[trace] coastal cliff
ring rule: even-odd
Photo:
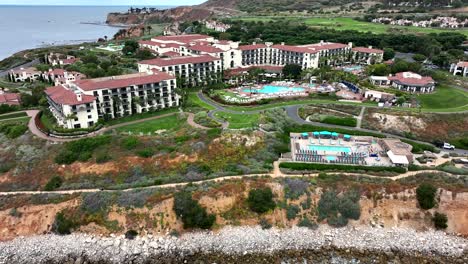
[[[162,10],[157,10],[153,12],[149,13],[112,13],[108,14],[107,18],[106,23],[112,25],[126,25],[147,24],[166,23],[190,21],[201,20],[208,18],[216,12],[209,9],[184,6],[186,7],[179,7],[170,9]]]

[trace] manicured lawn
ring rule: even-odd
[[[129,132],[134,133],[132,134],[145,133],[143,134],[153,133],[158,130],[164,130],[177,129],[186,121],[182,119],[179,119],[178,115],[172,115],[170,116],[164,117],[157,119],[153,120],[125,126],[118,128],[117,127],[117,131],[126,133]]]
[[[25,117],[16,118],[14,119],[0,120],[0,124],[8,124],[12,123],[19,124],[27,125],[30,119],[31,118],[27,116]]]
[[[340,102],[334,100],[318,99],[307,99],[303,100],[293,100],[275,103],[271,103],[263,105],[251,106],[229,106],[225,108],[237,111],[247,111],[262,110],[280,107],[293,105],[310,104],[345,104],[349,105],[368,106],[376,106],[376,103],[372,102],[364,103]]]
[[[468,30],[464,29],[460,30],[453,30],[430,28],[413,27],[388,25],[381,24],[368,22],[363,22],[355,20],[352,18],[336,17],[338,18],[309,18],[305,19],[305,23],[310,26],[317,27],[329,27],[338,30],[354,30],[362,32],[387,33],[391,30],[397,31],[403,33],[426,33],[457,32],[464,34],[468,36]]]
[[[13,113],[5,114],[0,115],[0,120],[9,119],[13,118],[26,117],[27,115],[27,113],[25,112],[17,112]]]
[[[260,114],[235,114],[223,112],[218,112],[214,114],[217,118],[225,120],[229,122],[229,128],[234,129],[250,128],[258,124],[260,116]]]
[[[174,113],[178,111],[178,109],[176,108],[167,108],[169,109],[164,109],[153,112],[147,112],[145,113],[132,115],[116,119],[108,120],[105,124],[108,126],[124,123],[132,121],[138,120],[155,116],[158,116],[170,113]]]
[[[188,98],[188,105],[191,106],[198,106],[202,108],[204,108],[208,110],[213,110],[216,108],[204,102],[198,98],[197,93],[189,93]]]
[[[420,95],[417,97],[420,102],[422,108],[426,111],[431,109],[435,110],[450,109],[458,109],[462,110],[468,107],[468,93],[455,88],[452,88],[448,86],[437,86],[435,92],[431,94]]]

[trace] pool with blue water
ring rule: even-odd
[[[338,146],[334,146],[316,145],[309,145],[309,150],[319,151],[336,152],[343,152],[347,153],[351,152],[351,148],[350,147]]]
[[[259,89],[253,88],[252,89],[248,88],[245,88],[241,91],[248,93],[253,92],[267,94],[277,93],[294,92],[301,92],[305,91],[305,88],[299,87],[294,87],[278,86],[270,85],[266,85]]]
[[[359,65],[355,65],[357,66],[349,66],[343,67],[343,70],[347,72],[360,71],[364,68],[363,67]]]

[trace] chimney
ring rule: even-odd
[[[369,49],[372,49],[372,46],[368,46]]]
[[[252,45],[256,45],[256,42],[252,42]]]
[[[285,45],[285,42],[281,42],[281,45]]]
[[[353,43],[352,42],[348,42],[348,47],[351,48],[353,47]]]
[[[82,100],[82,94],[83,93],[79,92],[77,93],[76,94],[77,99],[80,103]]]
[[[322,40],[320,40],[320,44],[323,44],[325,42]]]

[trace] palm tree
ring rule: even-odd
[[[108,36],[106,35],[105,34],[104,38],[107,43],[108,40]]]
[[[151,34],[152,26],[150,25],[149,24],[146,28],[148,32],[148,34]]]

